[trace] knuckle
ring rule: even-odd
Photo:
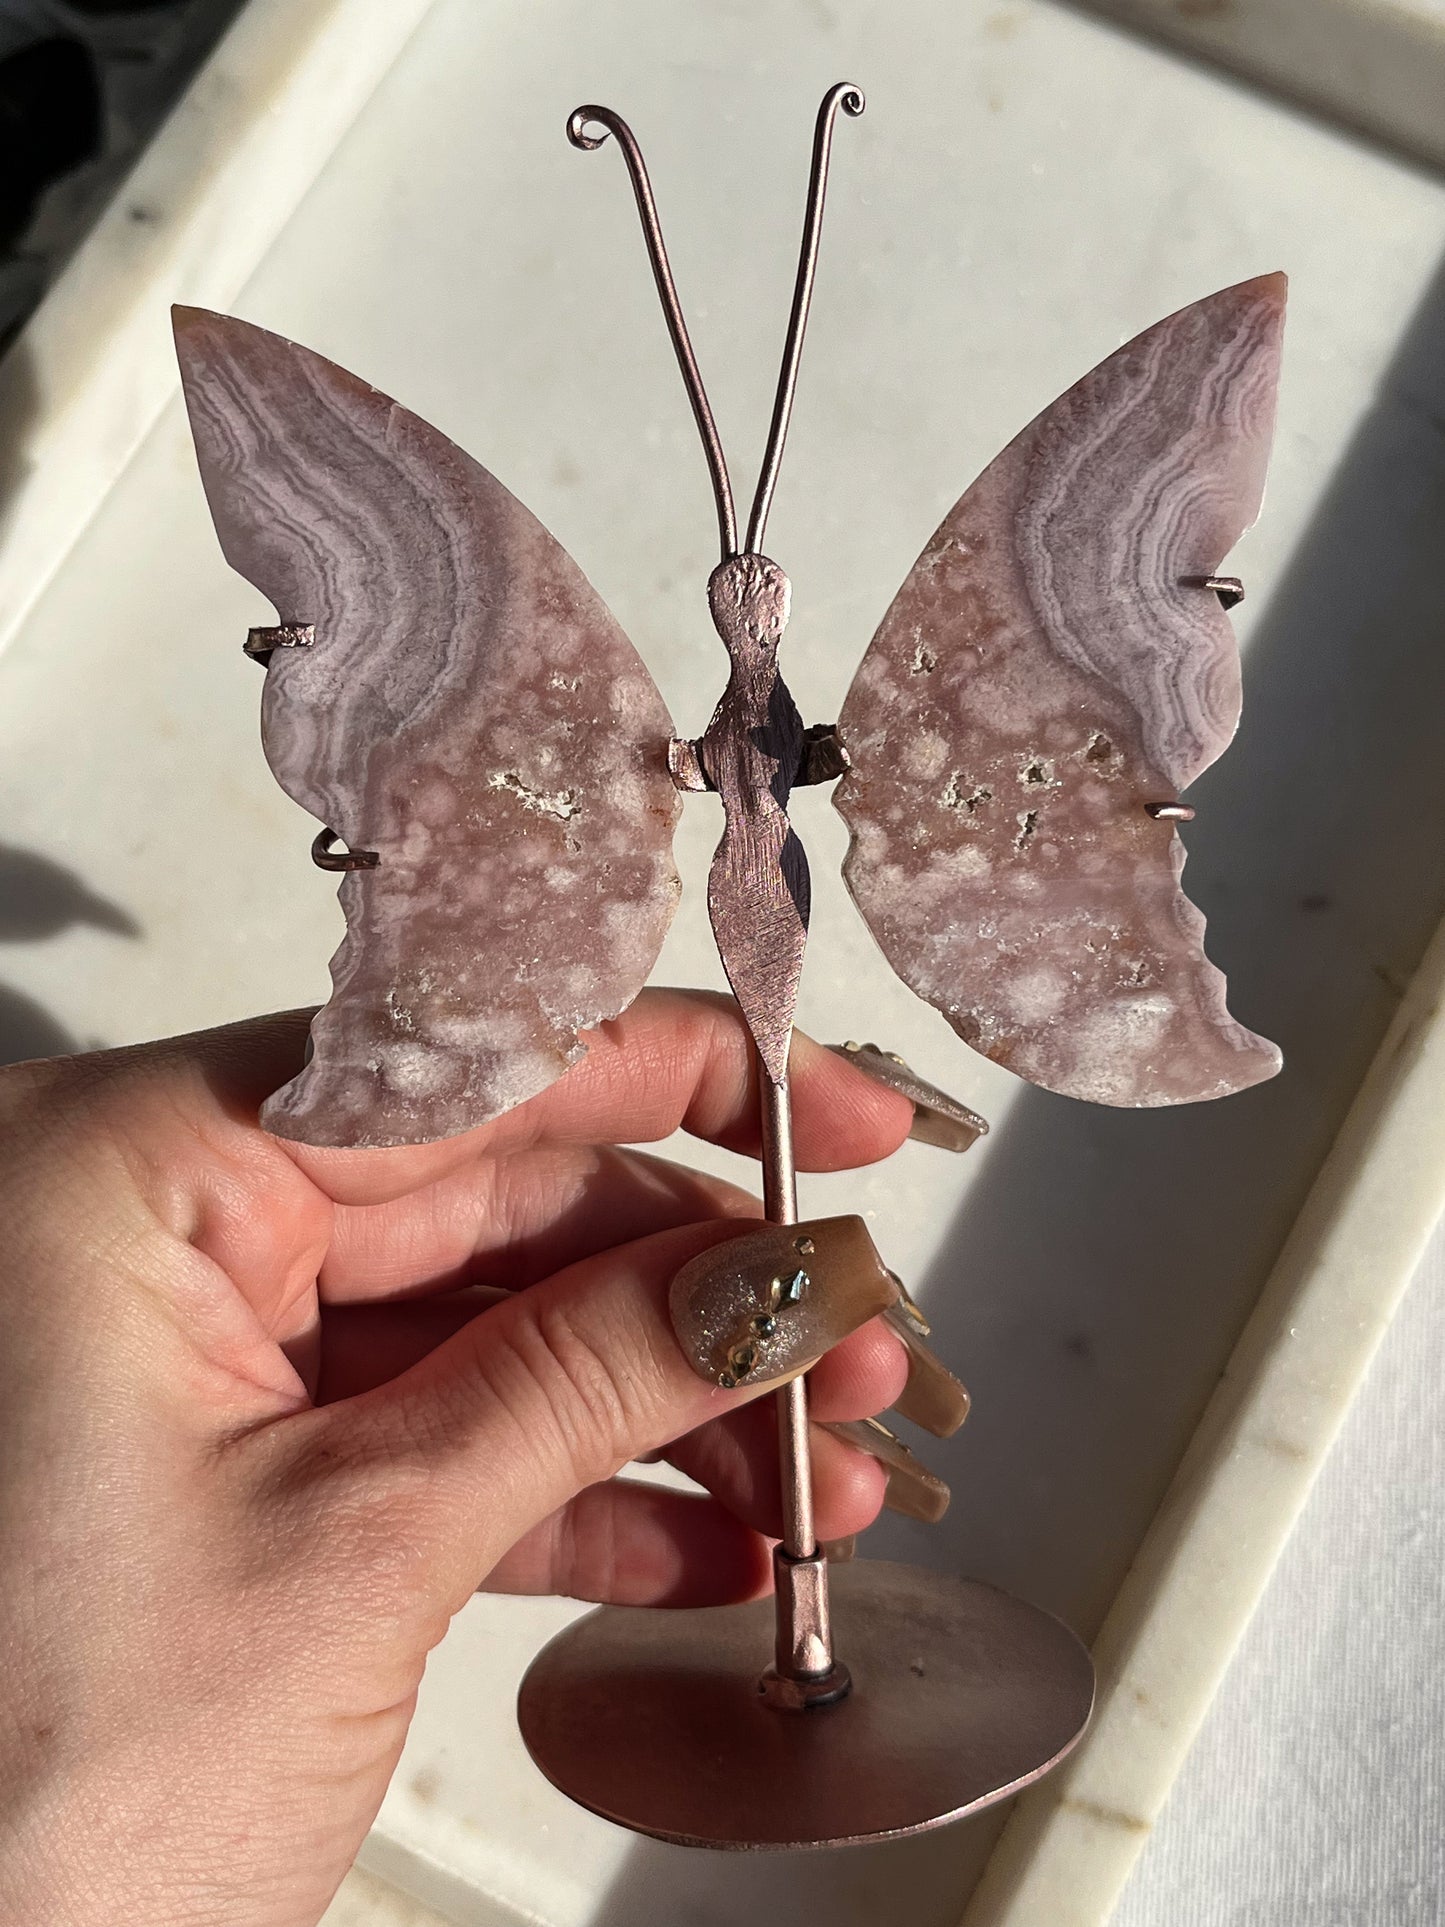
[[[534,1371],[556,1424],[570,1464],[578,1477],[596,1478],[599,1465],[609,1472],[626,1460],[629,1410],[628,1389],[597,1345],[584,1335],[566,1309],[548,1307],[540,1311],[535,1324]]]
[[[538,1395],[536,1403],[575,1484],[585,1485],[610,1476],[631,1458],[655,1408],[652,1361],[646,1344],[624,1332],[597,1325],[595,1314],[584,1324],[570,1305],[541,1303],[518,1323],[512,1342]]]

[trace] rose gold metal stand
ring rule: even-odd
[[[517,1710],[523,1739],[538,1767],[570,1798],[622,1826],[681,1844],[739,1849],[836,1845],[926,1830],[999,1801],[1051,1769],[1079,1739],[1092,1709],[1094,1678],[1090,1656],[1072,1632],[1049,1614],[985,1585],[899,1565],[861,1561],[830,1570],[813,1529],[806,1381],[801,1376],[777,1391],[784,1539],[774,1553],[776,1599],[731,1607],[675,1611],[606,1607],[579,1620],[545,1646],[523,1680]],[[788,1089],[763,1078],[763,1196],[770,1221],[797,1222]],[[774,1660],[762,1667],[771,1629]]]
[[[611,1607],[588,1615],[547,1645],[525,1678],[518,1701],[521,1731],[536,1764],[570,1798],[622,1826],[681,1844],[741,1850],[829,1846],[920,1832],[993,1804],[1040,1777],[1070,1750],[1089,1715],[1094,1681],[1089,1656],[1073,1634],[1050,1616],[985,1585],[882,1562],[862,1561],[833,1571],[834,1629],[854,1676],[850,1693],[805,1711],[782,1710],[758,1693],[758,1668],[773,1614],[767,1600],[736,1607],[671,1611]]]
[[[773,1705],[796,1711],[836,1700],[850,1691],[849,1670],[834,1659],[831,1639],[828,1561],[817,1543],[814,1525],[806,1379],[801,1375],[788,1381],[774,1395],[777,1409],[783,1537],[774,1552],[776,1616],[775,1662],[761,1678],[762,1695]],[[786,1226],[798,1222],[790,1095],[786,1077],[777,1083],[761,1072],[763,1190],[765,1214],[770,1222]]]
[[[776,1393],[784,1532],[774,1555],[776,1601],[685,1612],[606,1607],[577,1621],[542,1650],[523,1680],[517,1709],[523,1738],[538,1767],[568,1796],[621,1825],[678,1843],[739,1849],[830,1845],[922,1831],[1000,1800],[1050,1769],[1077,1741],[1092,1711],[1093,1666],[1078,1639],[1051,1615],[982,1584],[865,1560],[831,1571],[815,1537],[806,1383],[800,1376]],[[569,139],[585,150],[614,135],[627,163],[659,294],[712,474],[723,562],[709,584],[714,616],[734,670],[710,728],[679,771],[681,787],[716,786],[737,838],[720,846],[710,878],[709,910],[728,976],[760,1051],[764,1204],[772,1223],[798,1222],[786,1055],[807,927],[807,869],[785,818],[786,795],[806,743],[800,719],[776,671],[776,649],[787,614],[787,578],[759,553],[789,419],[816,258],[835,115],[863,112],[863,92],[845,82],[829,90],[819,110],[796,283],[768,443],[741,555],[727,465],[685,326],[642,153],[627,124],[607,107],[579,107],[569,119]]]

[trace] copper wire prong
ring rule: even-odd
[[[314,642],[314,625],[307,623],[284,623],[276,625],[250,628],[243,649],[245,654],[264,668],[268,666],[272,655],[278,649],[310,648]]]
[[[854,118],[865,112],[866,100],[863,91],[855,83],[837,83],[826,92],[816,117],[810,174],[795,286],[766,448],[747,529],[745,552],[757,554],[761,549],[791,413],[815,273],[827,183],[833,129],[839,108]]]
[[[663,307],[669,333],[707,459],[716,504],[722,560],[736,554],[736,518],[732,490],[723,448],[691,343],[668,256],[649,175],[639,145],[628,124],[613,109],[589,103],[573,110],[567,120],[567,138],[580,151],[596,151],[611,133],[616,138],[627,165],[657,290]],[[588,134],[587,123],[595,123],[603,132]]]
[[[671,738],[666,749],[669,773],[676,789],[686,792],[704,792],[714,788],[704,769],[696,742],[682,738]]]
[[[329,872],[348,872],[376,868],[381,861],[377,851],[360,849],[339,851],[334,847],[343,842],[338,833],[326,826],[316,835],[311,847],[312,862],[319,868]]]
[[[1242,580],[1238,577],[1219,575],[1181,577],[1181,586],[1198,588],[1213,591],[1217,596],[1223,609],[1228,611],[1237,606],[1245,599],[1245,589]]]

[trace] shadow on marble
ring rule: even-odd
[[[1235,1014],[1284,1046],[1283,1076],[1226,1102],[1142,1113],[1104,1111],[1026,1089],[989,1143],[987,1161],[927,1277],[905,1281],[926,1304],[938,1347],[974,1392],[974,1414],[954,1440],[917,1442],[955,1494],[948,1518],[933,1528],[885,1515],[863,1552],[982,1576],[1062,1613],[1087,1637],[1095,1633],[1445,901],[1445,572],[1438,561],[1445,512],[1445,272],[1433,284],[1282,580],[1255,588],[1266,603],[1247,652],[1245,722],[1234,748],[1194,789],[1187,888],[1209,918],[1209,952],[1230,975]],[[745,1922],[955,1923],[969,1866],[980,1866],[999,1818],[991,1814],[934,1835],[835,1855],[718,1856],[638,1841],[593,1917],[595,1927],[729,1927]],[[951,1088],[968,1088],[941,1022],[939,1059],[915,1067]]]
[[[0,361],[0,536],[3,536],[6,513],[11,497],[24,481],[30,465],[27,447],[29,432],[39,410],[38,386],[33,357],[27,341],[22,338],[11,346]]]
[[[1441,158],[1438,116],[1432,126],[1424,104],[1445,80],[1445,37],[1429,31],[1428,5],[1409,4],[1370,16],[1352,7],[1335,8],[1330,18],[1316,19],[1310,45],[1280,29],[1269,8],[1237,8],[1227,0],[1066,0],[1072,11],[1107,22],[1113,29],[1149,46],[1165,46],[1173,58],[1205,72],[1224,73],[1237,85],[1325,122],[1372,149],[1393,152],[1416,167],[1438,168]],[[1409,99],[1399,100],[1401,75],[1408,65],[1416,70],[1417,110]],[[1369,84],[1362,84],[1361,57],[1368,45],[1367,63],[1375,69]]]
[[[35,1000],[11,988],[0,985],[0,1065],[15,1064],[37,1059],[71,1054],[81,1048],[78,1040]]]
[[[40,854],[0,843],[0,942],[34,941],[54,936],[77,926],[87,926],[132,939],[141,935],[141,927],[129,912],[98,893],[70,869]]]
[[[592,1917],[591,1927],[729,1927],[765,1922],[767,1927],[813,1927],[813,1923],[867,1923],[867,1927],[958,1927],[961,1856],[967,1853],[979,1871],[1002,1819],[996,1814],[907,1840],[890,1841],[838,1851],[741,1854],[697,1850],[639,1840],[630,1851],[623,1869]]]
[[[88,926],[114,935],[134,939],[142,934],[140,925],[126,910],[93,890],[76,873],[40,854],[0,843],[0,943],[39,942],[79,926]],[[83,1047],[40,1003],[15,989],[0,984],[0,1065],[69,1053]]]

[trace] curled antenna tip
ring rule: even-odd
[[[572,145],[582,151],[594,151],[604,143],[612,131],[609,111],[592,105],[582,105],[573,110],[566,123],[567,138]],[[589,134],[587,127],[589,122],[596,124],[601,131]]]
[[[851,117],[862,115],[866,103],[863,91],[856,83],[840,82],[829,88],[822,99],[815,122],[812,160],[794,293],[768,439],[746,534],[746,552],[760,553],[791,413],[803,340],[811,298],[826,189],[834,123],[840,108]]]
[[[722,447],[693,352],[667,253],[647,168],[637,139],[626,121],[615,110],[598,104],[581,104],[567,119],[567,138],[576,148],[593,151],[614,135],[628,171],[654,277],[674,349],[706,455],[717,508],[721,551],[724,559],[736,552],[735,507]]]

